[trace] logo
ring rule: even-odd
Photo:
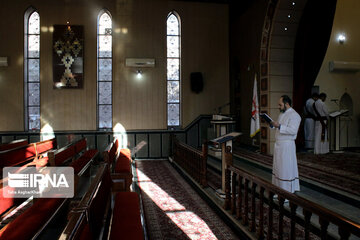
[[[22,198],[26,197],[43,198],[71,198],[74,194],[74,173],[72,167],[45,167],[38,170],[34,167],[21,168],[15,167],[5,167],[3,170],[3,177],[7,176],[4,182],[4,187],[3,196],[6,198]]]

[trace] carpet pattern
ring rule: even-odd
[[[137,161],[136,165],[139,185],[141,190],[141,195],[143,200],[144,210],[148,234],[150,240],[167,239],[239,239],[232,231],[216,214],[207,204],[177,172],[167,161]]]
[[[360,196],[360,154],[356,153],[331,153],[323,155],[315,155],[312,153],[298,153],[297,155],[299,175],[332,187],[354,194]],[[263,164],[272,167],[272,156],[264,155],[239,148],[234,149],[234,154],[242,158],[249,159]]]

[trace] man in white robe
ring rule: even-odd
[[[279,100],[279,104],[280,114],[277,122],[271,122],[276,131],[275,134],[275,140],[273,160],[272,181],[273,184],[283,189],[292,193],[300,190],[297,161],[295,141],[301,120],[300,116],[291,106],[291,99],[287,95],[283,95]]]
[[[305,148],[308,149],[313,149],[314,147],[314,141],[315,123],[315,119],[316,117],[313,106],[314,102],[318,99],[319,95],[317,93],[313,93],[311,97],[306,102],[304,109],[305,120],[304,121],[304,128]]]
[[[321,93],[318,100],[314,103],[313,107],[316,115],[314,143],[315,143],[314,148],[314,154],[325,154],[329,152],[329,146],[328,125],[328,121],[329,113],[327,108],[325,104],[326,97],[326,93]]]

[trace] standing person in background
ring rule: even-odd
[[[313,106],[314,102],[318,100],[319,96],[319,94],[315,93],[313,93],[311,97],[307,100],[305,105],[304,108],[305,121],[304,122],[304,130],[305,144],[305,148],[308,149],[313,149],[314,147],[315,124],[316,115]]]
[[[324,93],[320,93],[319,98],[313,105],[313,108],[316,114],[315,129],[314,144],[315,142],[314,149],[314,154],[325,154],[329,152],[329,147],[328,126],[328,122],[329,113],[325,103],[327,95]]]
[[[276,129],[275,136],[275,140],[273,160],[272,181],[273,184],[283,189],[292,193],[300,190],[298,171],[296,152],[296,148],[295,141],[301,120],[300,116],[291,106],[291,99],[287,95],[283,95],[279,100],[279,106],[280,114],[277,121],[270,124]]]

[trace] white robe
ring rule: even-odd
[[[315,121],[315,129],[314,144],[315,142],[314,149],[314,154],[325,154],[329,152],[329,147],[328,132],[326,128],[325,132],[325,140],[323,141],[321,140],[322,126],[320,121]],[[316,108],[321,116],[324,117],[328,117],[329,113],[325,104],[321,99],[318,99],[315,103]],[[325,123],[327,123],[327,120],[324,120]]]
[[[281,125],[279,130],[277,127],[275,134],[275,140],[273,162],[272,179],[272,183],[277,186],[292,193],[300,190],[299,177],[298,172],[295,141],[300,123],[301,122],[301,118],[297,112],[294,109],[290,108],[285,111],[286,112],[279,115],[278,121]]]
[[[305,144],[305,148],[314,148],[314,138],[315,126],[315,122],[313,118],[307,117],[304,122],[304,132]],[[304,113],[307,115],[309,115],[309,113],[315,116],[317,116],[316,115],[313,108],[314,99],[311,98],[306,101],[306,104],[304,108]]]

